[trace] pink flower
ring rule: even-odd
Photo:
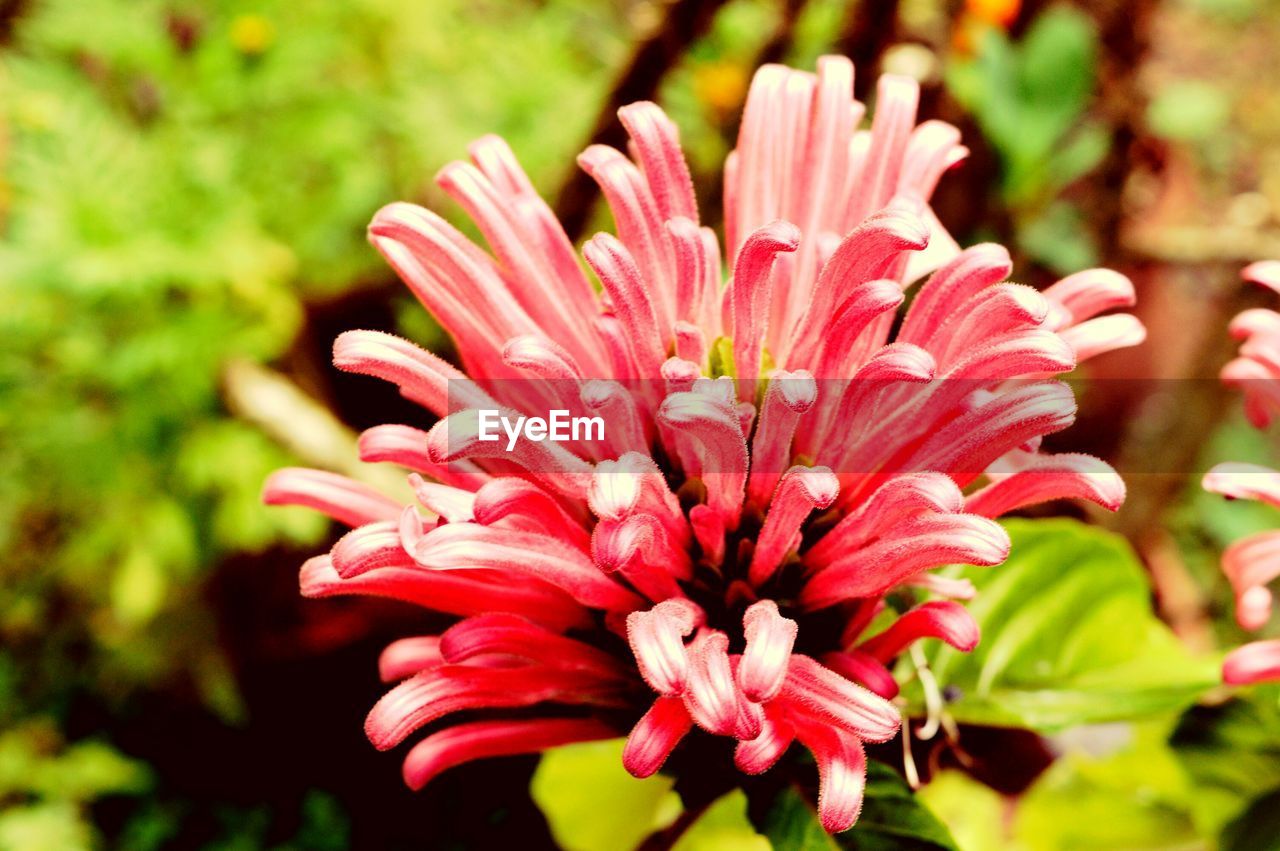
[[[1140,341],[1143,327],[1130,315],[1096,316],[1134,301],[1129,281],[1105,269],[1079,273],[1042,292],[1007,282],[1009,255],[995,244],[960,251],[927,204],[941,174],[966,156],[955,128],[933,120],[916,125],[917,85],[906,78],[883,77],[870,130],[858,130],[864,107],[852,98],[852,66],[827,56],[814,74],[766,65],[752,83],[738,146],[726,162],[725,246],[702,224],[675,127],[655,104],[639,102],[620,110],[634,158],[598,145],[579,157],[610,203],[618,235],[597,234],[581,248],[598,292],[566,236],[501,139],[486,136],[471,147],[471,162],[446,165],[437,181],[471,215],[489,246],[483,250],[431,211],[400,202],[381,210],[370,225],[370,239],[455,340],[463,371],[405,341],[377,332],[347,331],[334,344],[339,368],[385,379],[441,419],[426,432],[408,425],[378,426],[360,437],[362,458],[407,467],[419,505],[402,506],[338,475],[282,470],[266,484],[266,502],[310,505],[353,527],[327,555],[311,559],[301,570],[304,595],[366,594],[396,598],[463,618],[441,635],[408,638],[386,649],[380,670],[398,684],[372,709],[365,729],[377,748],[392,748],[430,725],[404,762],[405,779],[415,789],[459,762],[629,733],[623,763],[635,776],[653,775],[688,736],[720,736],[736,741],[735,764],[745,773],[767,772],[797,740],[817,758],[822,824],[834,832],[857,820],[865,777],[864,743],[892,739],[901,725],[891,664],[913,641],[935,637],[966,651],[978,643],[978,628],[962,604],[973,586],[928,573],[942,564],[998,565],[1010,541],[993,517],[1048,499],[1084,497],[1114,510],[1124,498],[1123,482],[1105,463],[1087,456],[1042,454],[1040,439],[1071,424],[1075,408],[1070,388],[1051,379],[1089,356]],[[484,441],[483,410],[532,415],[554,409],[601,414],[608,424],[604,440]],[[890,591],[929,599],[895,615],[884,599]],[[927,274],[903,319],[894,319],[907,287]],[[464,710],[480,720],[443,724]]]
[[[1243,390],[1246,416],[1256,428],[1265,429],[1280,412],[1280,394],[1276,393],[1280,374],[1280,313],[1265,309],[1250,309],[1239,314],[1230,324],[1231,335],[1242,341],[1238,357],[1222,368],[1222,381]],[[1272,613],[1272,594],[1267,585],[1280,576],[1280,529],[1250,535],[1230,545],[1222,556],[1222,568],[1236,595],[1236,620],[1242,628],[1255,632],[1266,625]],[[1235,499],[1259,500],[1280,508],[1280,472],[1252,464],[1222,463],[1210,470],[1203,479],[1205,489]],[[1223,680],[1234,685],[1280,680],[1280,640],[1252,642],[1231,652],[1224,661]],[[1280,261],[1262,261],[1247,266],[1241,276],[1280,293]]]

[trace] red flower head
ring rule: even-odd
[[[378,426],[359,440],[363,459],[408,467],[419,504],[405,507],[339,475],[282,470],[266,485],[267,502],[310,505],[355,528],[330,551],[302,567],[302,592],[310,597],[365,593],[404,600],[462,618],[443,634],[397,641],[380,660],[385,679],[401,680],[368,715],[367,732],[377,748],[391,748],[430,725],[404,761],[405,780],[415,789],[458,762],[629,733],[623,762],[638,777],[655,773],[686,737],[723,737],[736,743],[733,760],[743,773],[764,773],[797,741],[814,753],[821,777],[820,816],[828,831],[844,830],[858,817],[865,774],[864,742],[886,742],[901,726],[890,664],[911,643],[930,636],[968,650],[979,630],[961,603],[973,587],[928,572],[946,564],[996,565],[1008,555],[1009,538],[992,518],[1035,502],[1073,496],[1117,508],[1125,491],[1117,475],[1097,458],[1040,453],[1041,437],[1069,426],[1076,410],[1071,389],[1050,379],[1089,356],[1141,340],[1143,327],[1130,315],[1094,316],[1134,299],[1128,280],[1105,269],[1079,273],[1042,292],[1007,282],[1009,254],[994,244],[960,251],[927,204],[939,177],[967,154],[954,127],[934,120],[916,125],[917,85],[899,76],[880,80],[875,117],[864,130],[847,60],[827,56],[814,74],[766,65],[751,86],[737,147],[725,162],[725,245],[702,224],[675,126],[654,103],[621,109],[633,156],[595,145],[578,158],[608,200],[618,231],[588,240],[581,253],[602,288],[597,291],[564,232],[501,140],[488,136],[471,146],[471,162],[445,166],[437,181],[472,216],[489,247],[480,249],[434,212],[396,203],[375,215],[369,237],[455,341],[462,370],[404,340],[374,332],[348,331],[334,344],[337,367],[389,380],[440,419],[428,432],[406,425]],[[604,439],[486,439],[486,415],[530,416],[556,409],[600,416]],[[896,318],[907,287],[926,275],[903,318]],[[462,710],[479,710],[483,720],[441,724]],[[894,618],[885,597],[918,602]]]
[[[1222,381],[1243,391],[1246,417],[1258,430],[1267,428],[1280,411],[1280,313],[1265,309],[1250,309],[1239,314],[1230,324],[1231,335],[1242,341],[1238,356],[1223,368]],[[1223,554],[1222,567],[1236,594],[1236,620],[1243,629],[1254,631],[1266,626],[1272,611],[1272,594],[1267,585],[1280,576],[1280,530],[1256,533],[1231,544]],[[1280,508],[1280,472],[1252,464],[1226,463],[1215,466],[1203,479],[1205,489],[1235,499],[1259,500]],[[1280,680],[1280,639],[1251,642],[1231,652],[1224,661],[1223,676],[1227,683],[1242,684]],[[1280,293],[1280,261],[1262,261],[1247,266],[1241,276]]]

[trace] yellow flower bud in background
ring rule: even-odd
[[[266,52],[275,41],[276,31],[272,22],[260,14],[242,14],[232,20],[230,30],[230,39],[237,51],[248,56],[257,56]]]

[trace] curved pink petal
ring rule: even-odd
[[[864,641],[858,649],[883,662],[888,662],[898,655],[912,643],[923,638],[937,638],[963,652],[969,652],[977,645],[980,637],[979,627],[967,609],[955,601],[928,601],[903,614],[884,631]]]
[[[395,640],[383,650],[378,661],[379,678],[385,683],[395,682],[418,673],[425,669],[441,665],[445,661],[440,651],[440,636],[421,636]]]
[[[651,776],[659,770],[674,749],[693,727],[693,721],[682,700],[678,697],[660,696],[634,726],[627,739],[622,758],[625,769],[635,777],[642,778]]]
[[[613,738],[618,734],[615,729],[597,720],[585,718],[556,718],[506,721],[478,721],[459,724],[436,732],[416,744],[407,754],[403,768],[403,778],[410,789],[419,790],[445,770],[473,760],[539,752],[555,747],[572,743]]]
[[[264,484],[262,498],[264,504],[305,506],[321,512],[346,525],[354,527],[378,521],[390,521],[398,519],[403,506],[369,486],[339,474],[304,468],[285,468],[272,473]]]
[[[1280,638],[1250,643],[1236,649],[1227,655],[1223,664],[1223,682],[1234,685],[1247,685],[1266,682],[1280,681]]]
[[[773,600],[761,600],[748,608],[743,617],[745,648],[737,667],[736,676],[742,692],[751,702],[764,703],[774,698],[783,686],[798,630],[797,622],[780,615],[777,605]]]

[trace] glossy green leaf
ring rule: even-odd
[[[671,851],[771,851],[772,846],[768,840],[757,832],[747,817],[748,798],[741,789],[736,789],[713,802],[703,814],[682,834],[673,847]]]
[[[761,827],[764,835],[768,837],[774,848],[790,849],[794,851],[836,851],[838,846],[833,838],[823,828],[814,809],[794,787],[788,787],[781,792],[769,811]]]
[[[762,829],[777,850],[824,851],[828,849],[857,849],[861,851],[955,851],[956,845],[945,825],[930,812],[896,772],[881,763],[870,761],[868,765],[868,777],[862,813],[853,828],[835,836],[828,835],[822,828],[815,811],[796,789],[790,788],[783,792],[770,810]]]
[[[542,811],[558,844],[567,851],[595,851],[602,848],[627,849],[636,847],[650,834],[668,825],[681,811],[680,799],[672,789],[673,780],[661,775],[641,780],[627,773],[621,759],[624,739],[570,745],[550,750],[543,755],[530,786],[531,795]]]
[[[1020,726],[1045,731],[1081,724],[1140,718],[1179,709],[1219,681],[1216,660],[1192,657],[1152,612],[1146,575],[1127,543],[1117,536],[1069,519],[1007,521],[1013,549],[1007,563],[994,568],[962,568],[956,574],[971,579],[980,593],[968,607],[982,629],[982,642],[968,655],[946,646],[934,647],[929,654],[930,666],[939,683],[954,695],[947,710],[959,722],[1000,726]],[[920,711],[919,687],[913,682],[905,689],[915,711]]]

